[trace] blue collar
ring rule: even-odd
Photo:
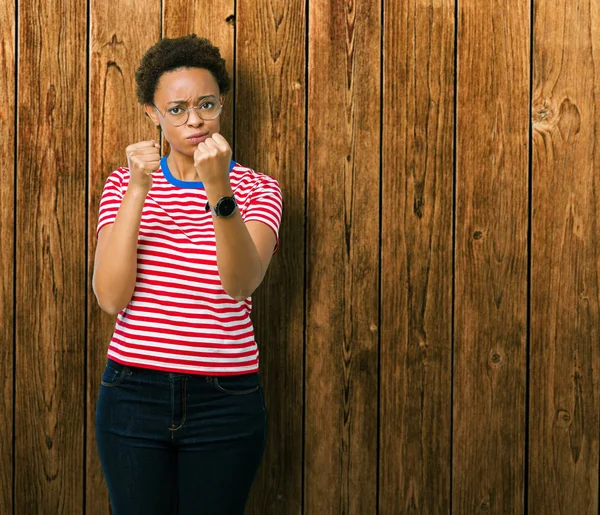
[[[167,162],[167,157],[169,156],[164,156],[160,162],[161,169],[164,175],[168,182],[175,186],[180,188],[195,189],[202,189],[205,187],[201,181],[183,181],[174,177],[170,171]],[[235,161],[231,160],[230,162],[229,171],[231,172],[236,163]]]

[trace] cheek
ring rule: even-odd
[[[163,135],[167,141],[172,142],[170,141],[177,138],[177,128],[167,124],[163,123],[161,127]]]
[[[168,125],[164,124],[162,127],[162,132],[163,136],[168,143],[173,147],[173,146],[177,147],[181,146],[181,142],[183,138],[181,128]]]

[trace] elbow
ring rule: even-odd
[[[95,292],[97,301],[100,308],[105,312],[111,315],[116,315],[126,306],[121,306],[121,305],[107,298],[107,296],[100,295]]]
[[[253,295],[254,291],[258,288],[264,276],[264,270],[260,261],[254,269],[248,268],[239,270],[237,274],[221,274],[221,283],[224,290],[227,295],[238,302],[242,302]]]
[[[226,292],[230,297],[238,302],[242,302],[252,295],[253,292],[249,291],[247,293],[243,291],[230,292],[230,291],[225,290]]]
[[[99,307],[105,312],[111,315],[117,315],[120,311],[126,307],[127,303],[124,304],[111,297],[106,291],[101,291],[103,290],[96,285],[95,276],[92,281],[92,288],[98,303]]]
[[[253,288],[244,287],[241,285],[236,286],[223,285],[223,289],[227,295],[238,302],[242,302],[252,295],[255,289]]]
[[[105,312],[110,315],[116,315],[124,308],[117,307],[114,305],[102,303],[98,298],[98,304],[101,309]]]

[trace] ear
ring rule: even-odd
[[[157,127],[160,127],[160,121],[157,114],[156,110],[152,104],[144,104],[144,109],[147,115]]]

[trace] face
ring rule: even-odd
[[[210,71],[200,68],[182,68],[165,73],[160,77],[154,97],[154,107],[151,103],[145,105],[146,112],[157,126],[161,126],[165,138],[169,143],[172,151],[191,157],[193,156],[198,144],[214,134],[220,132],[220,116],[212,120],[204,120],[199,116],[198,109],[190,109],[188,120],[183,125],[175,126],[170,122],[168,111],[172,113],[182,113],[186,107],[199,106],[207,107],[202,99],[211,95],[223,102],[217,82]]]

